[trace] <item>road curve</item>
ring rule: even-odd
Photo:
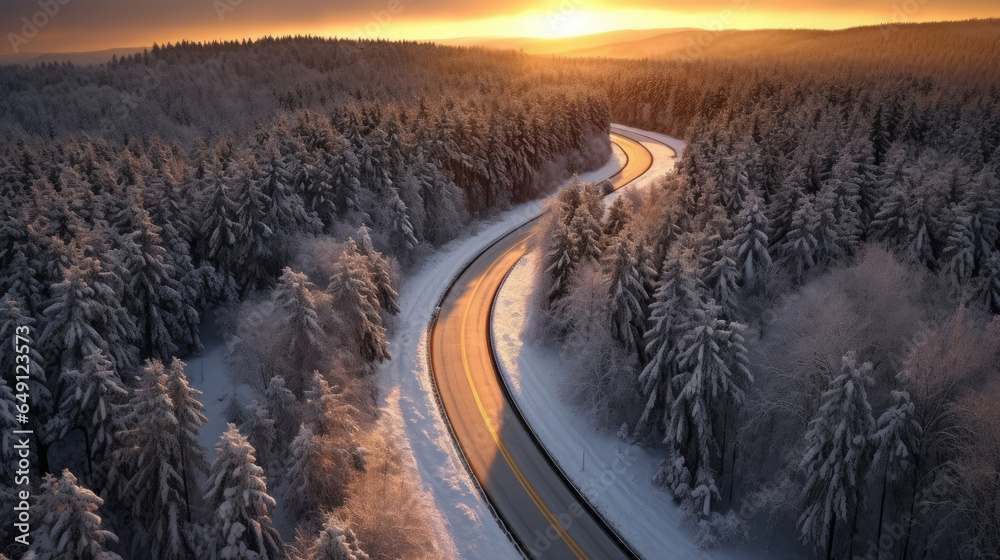
[[[469,263],[447,289],[431,327],[429,342],[429,353],[435,385],[452,432],[470,469],[498,516],[526,555],[533,558],[591,560],[633,559],[637,557],[603,521],[564,477],[538,442],[515,407],[500,377],[491,347],[490,316],[495,295],[508,272],[533,244],[532,228],[539,218],[535,218],[497,240]],[[652,165],[652,156],[629,132],[612,133],[612,139],[629,157],[622,171],[610,178],[616,190],[644,174]]]

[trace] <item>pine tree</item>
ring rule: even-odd
[[[233,199],[232,186],[233,180],[224,169],[212,168],[205,193],[205,202],[202,211],[200,232],[201,254],[222,276],[226,294],[235,294],[237,283],[235,278],[239,275],[237,242],[240,229],[236,205]],[[271,195],[272,213],[280,203]]]
[[[310,389],[305,392],[307,411],[306,418],[315,436],[329,436],[335,438],[342,443],[349,441],[347,437],[358,431],[358,426],[354,418],[358,411],[344,400],[343,394],[335,392],[323,375],[316,370],[312,376]]]
[[[99,261],[91,258],[84,258],[77,263],[63,270],[63,280],[51,287],[52,297],[43,305],[46,325],[41,335],[41,343],[49,355],[59,356],[59,365],[65,369],[80,368],[85,358],[97,350],[102,350],[117,368],[124,370],[133,367],[137,359],[134,347],[137,326],[133,318],[123,305],[121,295],[124,288],[122,281],[113,273],[103,270]]]
[[[255,399],[245,408],[243,420],[239,427],[241,433],[245,433],[248,441],[254,447],[258,461],[263,467],[272,464],[272,457],[277,441],[277,433],[275,422],[266,406],[259,399]]]
[[[264,286],[272,279],[275,273],[275,259],[273,245],[274,232],[267,222],[267,214],[272,201],[261,191],[255,161],[250,159],[251,169],[246,170],[235,184],[234,205],[234,216],[236,223],[236,247],[240,248],[234,256],[239,274],[238,282],[243,296],[250,290]]]
[[[148,213],[140,207],[137,211],[138,229],[132,233],[119,237],[118,255],[124,271],[125,285],[124,296],[125,306],[136,319],[138,337],[143,351],[164,360],[180,349],[191,350],[200,349],[198,326],[200,315],[184,297],[184,292],[174,274],[174,270],[166,261],[166,253],[160,242],[159,229],[150,221]]]
[[[390,264],[379,252],[375,250],[369,235],[368,227],[362,225],[357,232],[356,241],[359,253],[367,259],[369,273],[377,288],[379,304],[382,309],[391,315],[397,315],[400,311],[397,292],[392,286],[392,282]]]
[[[304,556],[304,560],[370,560],[368,555],[361,550],[354,534],[350,529],[342,529],[340,523],[331,515],[325,521],[320,533],[310,545]]]
[[[752,291],[762,284],[767,269],[771,264],[771,258],[768,248],[768,220],[761,208],[760,201],[752,197],[736,219],[734,224],[738,227],[733,236],[726,241],[723,251],[735,256],[736,265],[740,267],[743,286]]]
[[[608,211],[608,215],[604,222],[603,231],[604,236],[609,239],[620,236],[631,221],[631,215],[633,210],[624,196],[618,196],[612,203]]]
[[[290,444],[288,458],[288,467],[285,474],[288,485],[286,499],[291,510],[301,513],[308,512],[319,506],[315,478],[322,475],[321,471],[315,466],[319,459],[322,452],[318,438],[306,424],[301,424],[298,432]]]
[[[349,238],[337,263],[327,291],[334,296],[337,308],[341,310],[351,330],[360,355],[365,361],[371,363],[384,361],[389,359],[388,343],[386,339],[386,332],[380,312],[379,289],[369,271],[368,261],[358,250],[353,240]]]
[[[614,238],[614,244],[610,252],[608,267],[610,282],[609,288],[610,306],[610,323],[612,335],[631,352],[635,352],[640,348],[644,332],[644,304],[647,297],[639,269],[639,263],[632,243],[624,239]]]
[[[815,197],[813,207],[816,213],[813,230],[813,234],[816,240],[816,250],[813,257],[816,263],[827,265],[832,263],[844,254],[852,250],[857,240],[854,230],[851,233],[852,237],[848,239],[841,239],[842,224],[838,222],[836,214],[840,201],[831,187],[825,185]]]
[[[64,469],[60,478],[46,475],[41,486],[41,493],[37,495],[32,510],[32,517],[38,522],[31,548],[35,560],[121,560],[120,556],[107,550],[107,544],[119,541],[118,537],[110,531],[102,529],[102,519],[96,512],[105,502],[88,489],[78,484],[75,476],[68,470]]]
[[[854,351],[843,357],[840,373],[831,380],[829,388],[821,396],[819,408],[810,422],[804,437],[805,451],[799,465],[806,477],[801,497],[805,508],[797,521],[802,541],[825,551],[828,559],[834,556],[833,546],[838,523],[844,524],[860,505],[865,489],[864,483],[870,449],[869,441],[875,423],[867,396],[867,387],[872,384],[872,366],[867,362],[859,366]]]
[[[1000,313],[1000,253],[994,252],[986,256],[983,261],[974,283],[975,293],[972,300],[979,301],[985,309],[993,313]]]
[[[645,407],[636,429],[638,434],[646,434],[654,430],[664,432],[669,422],[670,409],[675,397],[674,377],[678,374],[678,349],[683,327],[700,302],[700,296],[691,265],[678,255],[668,255],[663,264],[650,307],[649,325],[644,339],[647,362],[638,379],[642,394],[646,400]]]
[[[719,256],[706,266],[704,283],[708,289],[708,297],[712,298],[720,305],[722,316],[731,319],[735,317],[740,305],[738,299],[739,284],[741,283],[741,270],[731,256],[726,252],[727,244],[723,242],[718,251],[713,251]]]
[[[880,415],[871,435],[871,444],[875,450],[868,476],[870,485],[874,487],[881,486],[881,496],[879,508],[878,535],[875,541],[881,547],[883,542],[882,537],[886,500],[891,483],[898,481],[913,463],[912,450],[916,449],[915,435],[919,429],[919,425],[914,419],[915,407],[905,389],[891,392],[892,405]]]
[[[841,244],[841,250],[845,253],[850,253],[863,236],[870,214],[866,215],[866,208],[870,209],[871,198],[865,199],[862,193],[867,190],[869,177],[866,177],[869,158],[866,154],[866,145],[870,145],[866,139],[857,136],[844,148],[833,167],[831,176],[824,188],[828,188],[833,198],[833,212],[837,225],[837,236]]]
[[[165,386],[172,408],[172,412],[178,426],[177,441],[180,449],[181,469],[184,475],[184,492],[185,502],[190,505],[194,494],[196,473],[208,471],[208,464],[205,458],[205,450],[198,438],[201,427],[207,422],[203,405],[196,399],[202,392],[189,386],[184,370],[186,364],[175,357],[165,371]]]
[[[296,233],[319,233],[323,226],[318,217],[307,212],[303,200],[293,189],[298,166],[289,155],[282,155],[276,149],[268,147],[258,161],[259,169],[258,174],[259,190],[270,202],[266,217],[266,222],[271,231],[278,235],[282,233],[289,235]]]
[[[585,207],[581,207],[573,216],[568,226],[572,245],[573,260],[578,266],[586,261],[595,262],[599,260],[603,244],[603,234],[599,218]],[[603,205],[600,210],[603,214]]]
[[[286,266],[272,295],[274,302],[283,313],[287,328],[282,331],[288,337],[287,346],[290,357],[300,363],[304,357],[314,356],[325,339],[325,334],[318,318],[315,300],[311,292],[314,287],[305,274],[292,271]]]
[[[228,424],[228,428],[216,445],[216,457],[209,470],[209,477],[205,484],[205,499],[213,514],[208,545],[208,558],[223,560],[277,560],[284,557],[282,540],[271,524],[270,513],[277,503],[268,493],[263,469],[257,465],[254,448],[233,424]]]
[[[785,266],[789,267],[792,274],[796,280],[801,280],[806,271],[816,265],[816,256],[819,245],[815,232],[819,219],[813,204],[809,199],[805,199],[793,215],[789,231],[780,245],[778,251]]]
[[[108,478],[108,484],[119,508],[128,508],[136,523],[137,538],[132,548],[142,548],[151,560],[183,560],[193,555],[182,520],[187,519],[189,506],[185,498],[184,488],[186,476],[179,437],[181,430],[180,424],[174,414],[173,405],[168,395],[166,374],[162,363],[150,360],[144,368],[139,386],[134,390],[121,423],[122,429],[115,435],[116,445]]]
[[[568,224],[564,220],[566,210],[558,207],[552,210],[552,221],[547,238],[543,264],[545,273],[549,275],[551,283],[548,292],[546,302],[550,308],[567,293],[577,263],[574,259],[574,246],[572,233]]]
[[[120,378],[111,362],[99,348],[85,358],[81,370],[73,372],[68,378],[62,407],[62,411],[70,420],[67,426],[79,425],[86,434],[88,458],[97,462],[111,452],[114,442],[114,435],[117,428],[116,412],[128,397],[128,392],[122,385]]]
[[[390,247],[393,253],[400,256],[408,255],[419,243],[415,235],[414,227],[411,222],[407,206],[399,196],[398,192],[394,187],[391,192],[395,195],[390,198],[387,206],[390,215],[389,232]]]
[[[296,422],[292,420],[295,413],[293,408],[297,403],[294,393],[286,387],[285,379],[277,375],[269,380],[268,385],[264,393],[264,397],[267,403],[271,418],[273,418],[277,429],[279,442],[289,442],[295,436]]]
[[[717,416],[728,408],[741,406],[753,381],[740,324],[726,321],[720,318],[721,308],[711,300],[699,304],[688,323],[684,325],[684,333],[680,341],[677,360],[678,368],[674,381],[678,389],[671,405],[665,440],[683,454],[694,481],[690,496],[699,506],[702,517],[709,517],[712,500],[721,498],[715,483],[713,469],[725,451],[719,448],[720,430],[724,434],[728,429],[724,422],[719,422]]]
[[[971,277],[975,271],[977,242],[972,225],[973,217],[961,208],[952,208],[953,217],[942,252],[941,258],[944,270],[956,288],[960,289],[963,283]]]

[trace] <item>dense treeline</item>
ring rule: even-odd
[[[614,117],[645,128],[684,134],[688,143],[675,176],[644,194],[618,199],[606,214],[595,189],[580,188],[560,196],[546,225],[539,288],[544,322],[577,366],[570,393],[605,427],[664,450],[665,458],[656,478],[688,510],[704,545],[743,534],[740,520],[758,517],[795,531],[804,543],[826,558],[996,557],[1000,532],[1000,468],[996,414],[986,404],[1000,392],[1000,332],[993,314],[1000,312],[1000,96],[995,65],[963,43],[943,44],[937,51],[903,50],[868,64],[831,55],[816,60],[670,63],[626,62],[607,87]],[[947,72],[937,72],[941,59],[955,62]]]
[[[42,557],[109,558],[357,557],[435,557],[436,545],[421,516],[403,465],[378,424],[372,371],[391,355],[386,340],[401,270],[458,233],[473,218],[539,195],[567,175],[605,162],[609,154],[607,107],[602,99],[568,83],[544,83],[506,55],[412,44],[295,38],[244,43],[172,45],[90,68],[59,64],[1,69],[0,209],[0,324],[8,341],[20,325],[32,330],[33,474],[62,473],[45,479],[32,510],[43,526],[32,548]],[[206,311],[214,307],[226,333],[231,365],[255,394],[246,402],[235,398],[227,413],[234,424],[222,437],[211,465],[197,436],[207,418],[179,358],[200,351],[199,329]],[[16,426],[13,346],[1,349],[0,423],[6,435]],[[271,521],[275,480],[283,481],[277,495],[300,532],[294,547],[287,552]],[[5,497],[13,486],[15,461],[7,441],[0,478]],[[374,495],[395,500],[401,510],[382,511]],[[2,499],[5,520],[16,501]]]

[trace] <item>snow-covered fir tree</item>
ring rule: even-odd
[[[135,388],[120,423],[121,429],[115,436],[116,448],[113,453],[108,478],[108,490],[117,506],[128,511],[136,522],[133,526],[136,533],[132,545],[133,551],[142,550],[152,560],[180,560],[192,557],[193,548],[185,523],[190,505],[185,498],[185,481],[187,477],[180,439],[181,426],[174,414],[174,407],[168,395],[167,375],[161,362],[148,361],[142,372],[139,386]]]
[[[50,474],[45,476],[32,508],[32,516],[38,524],[34,532],[30,553],[35,560],[122,560],[119,555],[108,550],[108,545],[118,541],[118,537],[110,531],[102,528],[102,519],[97,512],[105,502],[87,488],[79,484],[76,477],[68,470],[64,469],[59,479]]]
[[[333,515],[329,515],[324,522],[320,532],[304,552],[303,560],[370,560],[370,558],[360,547],[354,532],[348,528],[343,528],[341,523]]]
[[[772,261],[769,250],[768,227],[767,217],[759,200],[752,197],[748,203],[736,218],[734,225],[737,229],[732,237],[727,239],[724,251],[734,256],[737,265],[741,270],[742,285],[751,291],[762,285],[764,276]]]
[[[277,432],[274,420],[265,404],[256,398],[246,406],[239,428],[241,433],[245,433],[248,441],[254,447],[259,465],[266,466],[271,464],[274,450],[277,443]]]
[[[722,316],[729,319],[735,318],[739,310],[739,300],[738,295],[742,272],[731,255],[726,252],[727,245],[721,242],[719,251],[713,251],[715,257],[711,262],[706,264],[704,271],[704,283],[708,291],[708,297],[712,298],[719,304]]]
[[[637,378],[646,404],[635,430],[641,435],[657,432],[664,433],[669,422],[670,412],[676,393],[674,378],[678,373],[679,345],[684,327],[699,304],[700,297],[698,284],[691,265],[683,255],[671,254],[664,260],[650,306],[650,317],[644,340],[647,362]]]
[[[350,329],[353,338],[362,358],[369,363],[381,362],[389,359],[388,343],[386,339],[386,331],[380,311],[379,288],[370,272],[368,259],[360,253],[352,238],[345,245],[329,283],[328,291],[335,299],[335,306],[340,310]]]
[[[392,280],[390,264],[381,253],[375,250],[370,237],[368,228],[362,224],[355,237],[358,252],[368,260],[368,271],[377,288],[379,304],[382,309],[391,315],[395,315],[399,313],[398,295],[392,285]]]
[[[266,221],[271,201],[261,190],[261,183],[257,178],[256,162],[251,158],[247,158],[250,168],[244,171],[235,183],[233,200],[236,223],[236,247],[240,248],[234,256],[239,274],[238,281],[241,293],[245,295],[248,291],[266,285],[275,275],[274,232]]]
[[[574,253],[573,237],[569,224],[564,221],[563,213],[567,212],[565,208],[557,207],[552,210],[552,224],[546,240],[546,249],[542,263],[550,282],[546,301],[550,307],[564,296],[569,287],[576,264],[573,259]]]
[[[284,557],[282,540],[271,524],[270,513],[277,503],[267,492],[267,482],[262,468],[257,465],[254,448],[233,424],[228,424],[228,428],[216,445],[216,456],[210,468],[204,498],[213,515],[209,525],[210,538],[206,546],[207,558],[214,560],[278,560]]]
[[[67,375],[61,411],[67,418],[66,427],[80,426],[86,435],[88,458],[97,463],[112,450],[118,421],[116,413],[128,398],[128,393],[113,365],[101,349],[97,349],[84,359],[81,370],[72,370]]]
[[[283,335],[287,337],[288,357],[300,364],[301,357],[313,355],[325,339],[325,334],[316,311],[316,303],[311,291],[315,288],[304,273],[296,272],[286,266],[272,294],[272,300],[281,311],[287,328],[283,330]]]
[[[830,382],[830,386],[821,396],[819,407],[804,436],[804,452],[800,464],[805,480],[801,497],[805,507],[797,522],[802,541],[824,551],[828,559],[839,554],[833,549],[838,541],[835,536],[840,526],[847,526],[852,540],[854,529],[851,525],[851,517],[861,504],[865,487],[864,482],[870,459],[870,439],[875,424],[866,391],[872,383],[872,365],[868,362],[858,365],[856,354],[852,351],[843,357],[840,371]]]
[[[792,215],[789,230],[778,248],[778,252],[781,256],[781,260],[796,280],[801,280],[806,272],[817,264],[817,252],[819,248],[819,242],[816,236],[816,228],[820,220],[814,204],[809,198],[805,198]]]
[[[173,414],[178,426],[177,441],[180,449],[181,467],[184,478],[184,486],[185,502],[191,505],[195,494],[197,472],[206,473],[209,466],[205,458],[205,450],[198,438],[201,427],[208,421],[204,413],[204,407],[196,398],[203,393],[189,385],[184,369],[186,364],[175,356],[164,370],[166,394],[171,404]]]
[[[121,295],[124,289],[122,281],[114,273],[104,270],[98,260],[91,258],[84,258],[63,271],[63,280],[51,287],[52,297],[44,304],[45,326],[40,338],[42,345],[50,356],[59,356],[59,366],[65,369],[80,368],[84,359],[98,349],[102,351],[118,369],[126,369],[134,366],[137,359],[135,348],[137,327],[133,317],[123,305]]]
[[[636,352],[641,345],[644,333],[644,326],[645,303],[648,296],[639,270],[640,266],[633,243],[628,240],[615,237],[607,265],[610,282],[609,288],[610,304],[610,326],[612,334],[630,352]]]
[[[159,228],[152,223],[147,212],[140,207],[136,210],[137,230],[117,238],[117,254],[122,266],[125,282],[124,298],[125,306],[136,320],[138,338],[141,350],[164,360],[180,349],[189,351],[200,349],[198,326],[200,315],[185,298],[185,294],[176,277],[174,269],[167,263],[166,252],[160,243]]]
[[[285,475],[287,483],[286,495],[285,499],[290,509],[301,514],[309,511],[321,505],[316,490],[316,478],[322,475],[321,468],[316,465],[322,460],[319,438],[315,435],[310,427],[303,423],[289,446],[288,459],[288,467]]]
[[[726,423],[726,411],[742,405],[753,381],[741,331],[742,325],[721,319],[721,308],[711,300],[700,302],[683,328],[683,334],[679,342],[678,369],[674,381],[678,390],[671,405],[665,440],[684,455],[687,468],[692,471],[691,496],[702,516],[709,517],[712,502],[721,498],[715,479],[714,466],[726,453],[720,446],[720,441],[729,427]]]

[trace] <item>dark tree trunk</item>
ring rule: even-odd
[[[831,516],[828,535],[826,551],[826,560],[832,560],[833,554],[834,535],[836,526],[836,514],[832,512]]]
[[[883,526],[884,514],[887,490],[886,491],[887,483],[888,464],[887,462],[884,472],[882,490],[882,494],[880,504],[878,523],[878,528],[876,540],[876,553],[875,560],[879,560],[881,549],[881,538],[883,530]]]

